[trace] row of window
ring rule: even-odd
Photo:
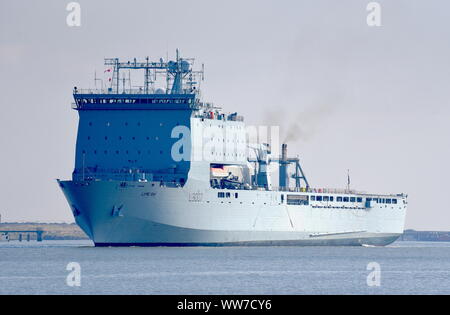
[[[107,141],[109,139],[108,136],[104,136],[104,140]],[[87,136],[87,140],[91,140],[92,138],[91,136]],[[118,140],[122,140],[123,138],[124,137],[120,136],[119,135]],[[159,137],[157,136],[153,138],[158,141],[159,139]],[[130,138],[133,140],[136,140],[136,137],[134,136]],[[150,140],[150,137],[148,136],[147,135],[146,140]]]
[[[370,202],[371,201],[378,202],[376,203],[391,204],[397,204],[397,199],[383,198],[367,198],[366,200]]]
[[[113,151],[104,150],[103,153],[106,154],[111,153],[120,154],[120,152],[119,150]],[[101,151],[94,150],[93,153],[94,154],[101,153]],[[82,154],[87,154],[88,152],[86,150],[82,150]],[[131,152],[128,150],[122,151],[126,154],[128,154]],[[136,151],[137,154],[141,154],[143,152],[139,150]],[[147,154],[152,154],[152,151],[148,149]],[[161,150],[160,149],[159,154],[163,154],[163,150]]]
[[[360,197],[345,197],[340,196],[336,197],[336,199],[337,202],[362,202],[362,198]],[[313,195],[309,198],[311,198],[311,201],[334,201],[334,196],[315,196]]]
[[[109,127],[113,124],[110,122],[106,122],[105,126]],[[88,124],[91,128],[94,124],[93,122],[89,122]],[[129,126],[129,124],[130,123],[126,122],[125,121],[124,126]],[[137,122],[136,126],[141,126],[141,122]],[[162,121],[160,124],[159,122],[159,126],[162,127],[163,125]],[[176,126],[179,126],[179,124],[177,121]]]
[[[359,203],[363,202],[363,198],[361,197],[336,196],[336,201],[339,202],[359,202]],[[366,198],[367,201],[373,201],[378,203],[393,204],[397,204],[397,199],[385,198]],[[333,202],[334,200],[334,196],[316,196],[312,195],[311,197],[311,201],[329,201]]]
[[[218,198],[231,198],[231,193],[229,192],[218,192]],[[235,198],[238,198],[238,193],[235,193],[233,194]]]
[[[112,104],[117,103],[122,104],[120,103],[135,104],[181,104],[192,103],[192,99],[138,99],[132,98],[134,99],[120,99],[112,98],[114,99],[97,98],[93,98],[89,99],[85,98],[77,98],[78,104]]]

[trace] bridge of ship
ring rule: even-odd
[[[74,101],[73,108],[77,110],[192,110],[198,107],[195,94],[139,94],[141,93],[130,94],[134,92],[118,94],[114,93],[103,93],[106,91],[98,90],[91,90],[87,91],[74,89]]]

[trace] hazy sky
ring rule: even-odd
[[[69,179],[73,168],[78,116],[71,108],[73,86],[93,87],[94,70],[101,76],[104,57],[143,58],[147,55],[158,60],[180,48],[182,55],[206,64],[206,76],[202,88],[204,99],[223,106],[225,110],[240,112],[249,124],[282,125],[285,135],[288,126],[295,121],[301,122],[299,139],[289,143],[290,154],[300,154],[311,185],[317,187],[345,187],[347,169],[351,170],[352,188],[373,192],[405,192],[410,194],[406,228],[450,230],[449,182],[450,178],[449,122],[450,38],[450,1],[410,0],[380,1],[382,27],[369,27],[366,22],[368,0],[274,1],[248,0],[206,1],[81,1],[81,27],[68,27],[66,21],[68,0],[40,1],[1,0],[0,5],[0,139],[2,174],[0,185],[0,213],[6,221],[73,221],[72,214],[54,179]]]

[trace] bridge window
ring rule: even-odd
[[[323,196],[323,201],[329,201],[329,196]]]
[[[316,197],[315,196],[311,196],[311,201],[315,201],[316,199]]]
[[[343,202],[349,202],[349,197],[343,197]]]
[[[357,202],[362,202],[362,197],[357,197]]]
[[[235,193],[235,198],[238,198],[238,193]]]
[[[397,204],[397,199],[392,199],[392,204]]]
[[[342,202],[343,200],[344,199],[340,196],[337,197],[337,202]]]
[[[391,204],[391,199],[386,199],[386,203],[388,204]]]
[[[350,197],[350,202],[355,202],[356,200],[356,198],[354,197]]]
[[[330,196],[329,199],[330,201],[334,201],[334,197],[332,196]]]
[[[322,199],[322,196],[316,196],[316,201],[322,201],[323,197]]]

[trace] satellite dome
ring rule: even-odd
[[[182,73],[186,73],[189,72],[190,66],[189,62],[185,60],[181,60],[180,63],[180,69]],[[169,71],[173,72],[177,71],[178,63],[174,61],[169,61],[168,64]]]

